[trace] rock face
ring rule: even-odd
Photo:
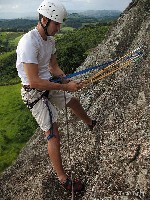
[[[150,5],[149,0],[134,0],[120,17],[111,29],[106,39],[99,46],[92,50],[91,54],[87,58],[84,63],[79,69],[101,63],[111,58],[125,54],[128,51],[143,45],[144,51],[144,56],[142,60],[106,78],[91,86],[84,89],[76,94],[86,110],[92,118],[96,118],[98,122],[93,132],[90,132],[84,124],[78,120],[68,111],[70,144],[71,160],[71,165],[68,155],[67,131],[65,124],[65,112],[61,110],[59,121],[62,147],[61,147],[63,162],[66,170],[81,177],[86,184],[86,191],[79,195],[75,194],[74,199],[93,200],[111,199],[112,200],[146,200],[150,199],[150,135],[149,96],[150,92],[149,85],[150,41],[150,14],[149,16]],[[51,166],[47,153],[47,143],[41,130],[37,131],[21,152],[16,162],[1,175],[0,180],[0,199],[3,200],[56,200],[63,200],[72,199],[71,195],[66,194],[59,184]]]

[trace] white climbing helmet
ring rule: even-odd
[[[67,16],[67,12],[65,8],[61,2],[57,0],[44,0],[40,5],[38,9],[37,10],[38,12],[49,19],[50,19],[57,22],[62,23],[65,19]]]

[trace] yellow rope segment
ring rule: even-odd
[[[136,56],[132,57],[131,58],[127,60],[128,59],[124,59],[128,56],[132,54],[131,53],[133,54],[133,52],[131,52],[122,57],[114,63],[111,64],[105,68],[101,70],[95,74],[88,78],[82,81],[84,86],[85,87],[91,84],[92,84],[97,81],[104,78],[117,71],[130,65],[133,61],[134,60],[139,57],[138,53]]]

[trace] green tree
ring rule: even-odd
[[[59,64],[65,72],[67,74],[74,72],[78,66],[82,63],[85,58],[85,53],[84,55],[85,49],[82,44],[81,45],[78,41],[78,43],[70,42],[72,43],[69,43],[58,50],[59,58],[58,60]]]

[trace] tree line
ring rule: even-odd
[[[63,24],[64,27],[80,28],[85,24],[94,23],[100,23],[105,26],[108,25],[117,18],[116,16],[108,17],[99,18],[86,16],[78,14],[79,13],[72,13],[71,15],[70,13],[67,19]],[[26,32],[36,26],[37,22],[38,22],[38,18],[36,19],[0,19],[0,31],[3,32],[7,31],[14,32]]]

